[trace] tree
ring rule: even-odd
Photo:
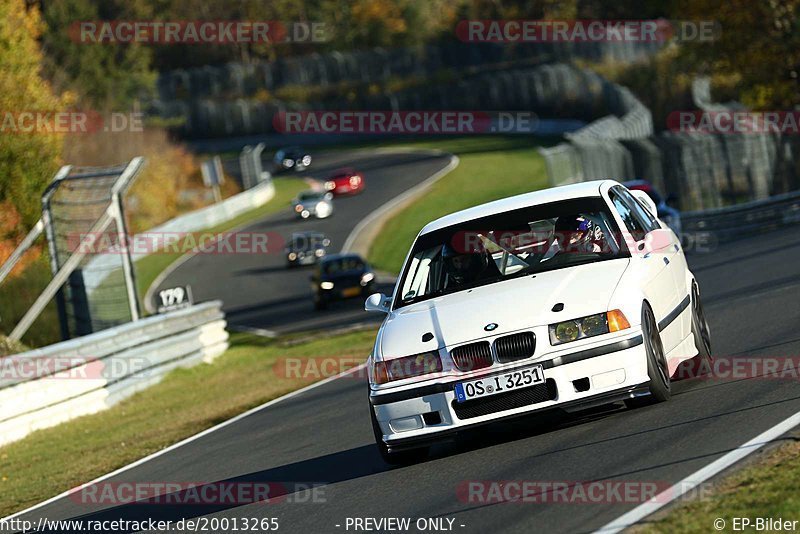
[[[26,9],[24,0],[0,0],[0,96],[0,113],[3,119],[16,121],[21,113],[28,111],[51,112],[62,110],[66,102],[54,94],[50,85],[40,74],[41,51],[37,39],[42,29],[41,21],[37,8]],[[21,214],[23,226],[29,227],[40,217],[40,197],[58,165],[62,139],[58,134],[37,132],[21,133],[12,127],[0,133],[0,204],[9,212],[11,206]],[[22,228],[13,229],[7,228],[6,232],[19,232]],[[0,235],[0,240],[15,236]]]
[[[137,43],[114,44],[80,42],[73,30],[76,24],[83,21],[139,19],[148,11],[140,4],[111,1],[99,2],[92,0],[61,0],[46,3],[43,17],[47,27],[43,42],[47,60],[45,64],[47,73],[60,89],[68,89],[78,94],[82,104],[104,111],[115,109],[128,109],[135,100],[145,99],[154,93],[156,74],[151,68],[152,50],[145,45]]]
[[[719,24],[720,32],[718,39],[710,43],[699,42],[686,44],[682,52],[687,62],[694,64],[698,69],[721,78],[736,78],[740,101],[755,109],[792,110],[800,101],[800,0],[774,0],[754,2],[750,0],[683,0],[677,10],[683,19],[696,20],[713,20]]]

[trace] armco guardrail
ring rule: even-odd
[[[213,301],[129,323],[71,340],[0,359],[0,445],[20,439],[36,430],[51,427],[74,418],[100,411],[161,380],[166,373],[177,367],[187,367],[203,362],[210,363],[228,348],[228,335],[220,301]]]
[[[718,242],[726,242],[800,223],[800,191],[795,191],[766,199],[732,206],[696,212],[686,212],[682,216],[683,233],[707,232],[713,235]]]

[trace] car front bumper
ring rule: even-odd
[[[521,362],[512,368],[508,367],[479,376],[470,376],[469,379],[500,374],[538,364],[542,365],[546,382],[542,384],[461,403],[455,401],[454,385],[462,381],[457,379],[396,391],[370,391],[370,404],[383,435],[383,439],[391,450],[399,450],[427,445],[453,437],[457,432],[501,420],[552,409],[572,411],[646,394],[648,380],[646,356],[641,333],[609,342],[550,358]]]

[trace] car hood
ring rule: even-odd
[[[630,260],[621,258],[530,275],[447,295],[400,308],[388,316],[381,330],[380,347],[383,358],[388,359],[416,354],[437,348],[466,342],[492,335],[496,335],[607,311],[607,305]],[[558,303],[564,303],[563,312],[553,312],[551,308]],[[490,333],[483,328],[490,323],[497,323],[497,328]],[[433,340],[422,343],[422,336],[429,332],[434,336]]]

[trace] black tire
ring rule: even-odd
[[[668,367],[657,323],[649,305],[645,303],[642,309],[642,328],[643,342],[646,350],[648,374],[650,380],[648,385],[649,395],[625,400],[625,404],[630,408],[634,408],[666,401],[671,398],[671,387]]]
[[[390,451],[383,439],[383,435],[375,415],[374,410],[370,404],[369,408],[372,426],[377,448],[384,462],[390,465],[398,466],[409,465],[421,462],[427,458],[429,449],[428,447],[423,447],[401,451]]]
[[[693,281],[692,288],[692,331],[694,338],[695,344],[698,349],[699,371],[710,371],[713,360],[711,349],[711,343],[710,330],[702,305],[697,284]]]
[[[327,309],[328,305],[328,300],[324,298],[320,297],[315,297],[314,302],[314,306],[315,310],[319,311]]]

